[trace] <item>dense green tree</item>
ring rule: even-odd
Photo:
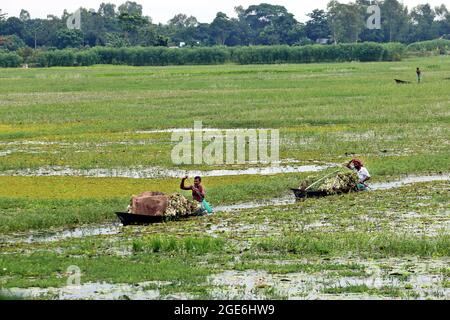
[[[385,0],[380,4],[382,15],[382,29],[384,36],[384,41],[391,42],[397,42],[404,41],[408,30],[409,17],[408,16],[408,9],[401,3],[397,0]]]
[[[407,43],[443,37],[450,38],[450,13],[445,5],[434,8],[427,4],[422,4],[409,11],[400,0],[355,0],[349,3],[342,3],[337,0],[333,0],[328,5],[327,10],[313,10],[309,15],[309,20],[304,24],[299,23],[289,11],[283,6],[264,3],[246,8],[239,6],[234,9],[238,18],[232,18],[219,11],[211,23],[199,23],[195,17],[182,14],[177,15],[165,24],[153,24],[150,17],[143,16],[143,7],[136,2],[128,1],[119,6],[109,3],[101,3],[97,11],[81,8],[82,24],[80,32],[69,32],[65,23],[70,15],[66,10],[61,16],[48,15],[47,19],[33,19],[24,8],[18,17],[7,17],[0,9],[0,35],[14,40],[8,49],[18,48],[24,45],[34,48],[110,46],[114,47],[133,46],[158,46],[177,45],[183,41],[189,46],[206,46],[219,45],[232,46],[285,44],[290,45],[302,45],[311,43],[320,38],[331,38],[337,43],[364,41],[389,42],[400,42]],[[370,30],[365,27],[368,6],[377,3],[381,9],[381,30]]]
[[[141,15],[135,14],[131,14],[124,12],[118,16],[120,28],[124,33],[125,38],[129,41],[131,45],[136,45],[139,43],[138,34],[140,29],[149,25],[150,22],[144,17]]]
[[[11,17],[7,19],[3,25],[3,29],[2,33],[6,35],[15,35],[21,38],[24,36],[24,22],[19,19],[20,18],[15,17]]]
[[[130,16],[142,16],[143,14],[143,6],[135,2],[129,1],[128,1],[123,4],[119,6],[118,11],[119,9],[119,14],[126,14]]]
[[[228,44],[233,45],[239,44],[239,39],[229,39],[237,32],[238,26],[235,21],[229,18],[225,13],[219,12],[216,17],[210,25],[210,29],[211,35],[215,41],[215,44],[224,45]]]
[[[305,31],[308,38],[314,41],[320,38],[328,38],[330,35],[330,30],[327,18],[326,11],[317,9],[306,15],[311,19],[306,22]]]
[[[361,13],[361,9],[356,3],[342,4],[337,1],[333,0],[328,3],[328,20],[333,39],[335,43],[347,43],[356,42],[359,40],[359,36],[365,27],[365,22],[364,17]]]
[[[441,6],[435,8],[435,11],[437,19],[433,23],[433,27],[435,34],[437,34],[445,38],[450,38],[450,12],[445,5],[441,5]]]
[[[412,9],[410,16],[411,16],[412,22],[409,35],[409,42],[421,41],[433,39],[435,35],[433,33],[433,23],[436,16],[434,11],[428,3],[424,5],[419,5]]]
[[[83,43],[83,35],[82,31],[78,30],[61,29],[57,31],[56,36],[54,42],[54,46],[60,49],[67,48],[67,47],[72,48],[74,48],[81,47]]]
[[[117,32],[121,29],[120,28],[117,17],[118,17],[118,13],[116,11],[116,5],[109,3],[101,3],[97,13],[98,13],[99,16],[103,18],[104,25],[105,29],[109,32]]]
[[[184,14],[176,14],[173,18],[169,20],[167,27],[168,36],[171,38],[173,44],[177,45],[182,42],[191,45],[197,42],[195,32],[197,25],[198,27],[198,22],[196,18],[192,16],[188,16]]]
[[[285,7],[278,5],[264,3],[259,5],[252,5],[245,10],[243,17],[249,26],[252,34],[253,44],[276,44],[293,42],[290,36],[292,31],[298,24],[293,15],[294,14],[289,13]]]
[[[3,37],[3,38],[0,44],[0,49],[10,51],[15,51],[26,46],[24,42],[21,38],[16,35],[8,35],[10,36]]]

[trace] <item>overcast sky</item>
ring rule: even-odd
[[[267,3],[282,5],[295,15],[299,21],[305,21],[306,14],[317,8],[325,9],[329,0],[237,0],[134,0],[143,5],[145,15],[152,17],[153,21],[157,23],[161,22],[165,23],[177,13],[183,13],[194,16],[201,22],[211,22],[218,11],[224,12],[230,16],[235,16],[234,11],[234,7],[240,5],[247,7],[252,4]],[[10,16],[18,16],[22,8],[28,10],[33,18],[44,18],[49,14],[61,16],[64,9],[73,12],[80,7],[98,9],[100,3],[105,2],[114,3],[118,5],[127,1],[125,0],[18,0],[0,0],[0,9]],[[447,0],[403,0],[404,4],[410,8],[419,4],[430,3],[433,7],[449,1]],[[339,2],[350,2],[347,0],[342,0]]]

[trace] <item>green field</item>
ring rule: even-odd
[[[196,120],[201,120],[206,128],[260,128],[279,129],[281,166],[341,164],[355,157],[363,159],[377,183],[412,175],[419,176],[449,174],[450,98],[450,59],[446,56],[408,59],[401,62],[353,63],[289,65],[146,67],[110,66],[37,69],[0,69],[0,235],[0,286],[7,288],[59,288],[65,286],[67,266],[76,265],[82,269],[82,283],[133,284],[135,289],[119,297],[188,298],[391,298],[448,298],[450,294],[449,183],[444,181],[413,184],[394,189],[308,200],[301,203],[247,209],[144,227],[124,227],[116,234],[59,239],[49,242],[6,242],[38,234],[85,226],[109,225],[117,220],[113,212],[125,209],[131,195],[147,190],[178,192],[179,179],[162,175],[153,178],[107,177],[118,170],[190,170],[247,169],[251,165],[215,166],[207,165],[173,166],[170,156],[173,145],[170,132],[153,132],[158,130],[193,127]],[[308,173],[285,173],[270,175],[243,175],[204,178],[210,201],[216,206],[262,201],[286,196]],[[57,289],[41,290],[32,297],[65,298]],[[88,170],[107,173],[103,178],[77,176]],[[424,69],[423,84],[415,84],[415,67]],[[52,176],[61,169],[72,172],[71,176]],[[410,80],[410,85],[396,85],[394,79]],[[45,170],[50,176],[38,176]],[[249,281],[253,287],[241,286]]]

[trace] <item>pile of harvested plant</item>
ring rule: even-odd
[[[194,214],[201,208],[199,203],[196,201],[190,200],[178,193],[175,193],[168,196],[169,199],[167,208],[165,212],[165,216],[169,217],[182,216],[186,216]]]
[[[311,176],[301,183],[300,189],[304,191],[308,191],[325,193],[329,195],[343,193],[347,193],[358,190],[357,184],[359,180],[357,175],[354,171],[344,168],[337,170],[332,173],[325,176]]]

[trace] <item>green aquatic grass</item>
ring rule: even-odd
[[[211,268],[195,265],[193,260],[186,256],[174,256],[142,255],[125,258],[111,256],[81,257],[66,257],[55,253],[45,252],[38,252],[27,256],[22,254],[14,259],[9,255],[0,257],[0,276],[13,277],[7,281],[7,287],[27,287],[31,286],[46,287],[60,287],[66,284],[67,278],[64,274],[69,266],[76,265],[83,271],[81,276],[83,282],[135,283],[149,281],[171,281],[177,284],[181,283],[194,285],[205,281],[205,277],[212,272]]]
[[[336,272],[340,274],[344,273],[348,275],[365,275],[364,268],[363,266],[353,263],[346,264],[324,263],[320,264],[308,263],[292,263],[280,264],[264,262],[255,262],[247,261],[245,262],[239,263],[234,266],[234,269],[239,271],[250,270],[264,270],[270,273],[275,274],[285,274],[303,272],[309,273],[322,272]]]
[[[448,83],[443,80],[450,73],[450,61],[445,57],[428,57],[388,63],[347,63],[302,65],[141,67],[107,66],[18,70],[13,69],[3,70],[0,80],[0,140],[10,143],[32,140],[59,143],[50,145],[0,145],[0,152],[12,152],[0,158],[0,171],[48,166],[67,166],[75,168],[105,168],[143,166],[172,167],[170,134],[136,134],[137,130],[193,127],[193,120],[202,120],[204,126],[222,128],[273,128],[281,130],[281,159],[336,161],[345,160],[354,155],[366,158],[378,174],[392,174],[395,161],[402,162],[401,172],[434,172],[448,170],[446,141],[449,133],[448,120]],[[393,78],[414,79],[416,65],[423,66],[425,77],[423,85],[397,86]],[[184,166],[185,169],[207,168],[207,166]],[[425,162],[426,157],[433,159],[430,163]],[[384,160],[391,163],[387,166],[382,165]]]
[[[372,288],[364,284],[362,285],[353,285],[342,287],[332,287],[326,288],[322,291],[327,294],[357,294],[355,293],[363,294],[367,294],[373,296],[382,296],[399,297],[402,295],[402,291],[399,288],[391,286],[384,286],[380,288]]]
[[[126,210],[132,195],[136,195],[146,191],[159,191],[169,193],[179,192],[191,199],[191,193],[179,190],[180,179],[127,179],[64,177],[0,177],[0,232],[5,233],[32,230],[44,230],[51,228],[73,227],[88,224],[118,221],[114,213]],[[290,174],[288,175],[265,176],[213,177],[204,179],[208,199],[214,206],[269,199],[286,194],[291,187],[295,187],[305,174]]]
[[[306,232],[300,235],[290,236],[282,239],[276,238],[268,238],[255,241],[254,248],[258,250],[269,252],[277,251],[301,255],[306,254],[329,255],[338,254],[353,253],[362,255],[377,256],[411,255],[423,257],[438,256],[450,256],[450,235],[446,234],[434,237],[419,237],[406,234],[378,233],[370,233],[350,232],[335,234],[312,232]]]
[[[14,199],[1,197],[0,200],[0,231],[2,234],[21,231],[20,232],[31,230],[48,230],[52,228],[73,227],[87,224],[111,222],[118,220],[114,212],[126,209],[126,198],[100,200],[96,199],[62,200],[64,199],[50,200]]]
[[[219,239],[208,237],[187,237],[183,239],[179,239],[174,237],[169,237],[154,236],[142,239],[135,239],[132,244],[133,252],[137,253],[146,252],[154,253],[169,252],[183,252],[195,254],[204,254],[214,252],[221,252],[223,249],[225,244],[223,239]]]
[[[128,198],[134,194],[139,194],[145,191],[159,191],[167,193],[180,192],[186,195],[191,194],[179,189],[181,179],[148,179],[114,178],[59,177],[24,177],[0,176],[0,197],[14,199],[43,200],[72,200],[95,199],[101,200],[119,198]],[[204,177],[202,181],[206,189],[208,198],[220,204],[238,202],[243,200],[263,198],[271,198],[275,195],[288,191],[290,187],[298,185],[299,180],[305,177],[307,173],[287,174],[262,176],[252,175],[215,177]],[[192,183],[192,177],[188,180]]]

